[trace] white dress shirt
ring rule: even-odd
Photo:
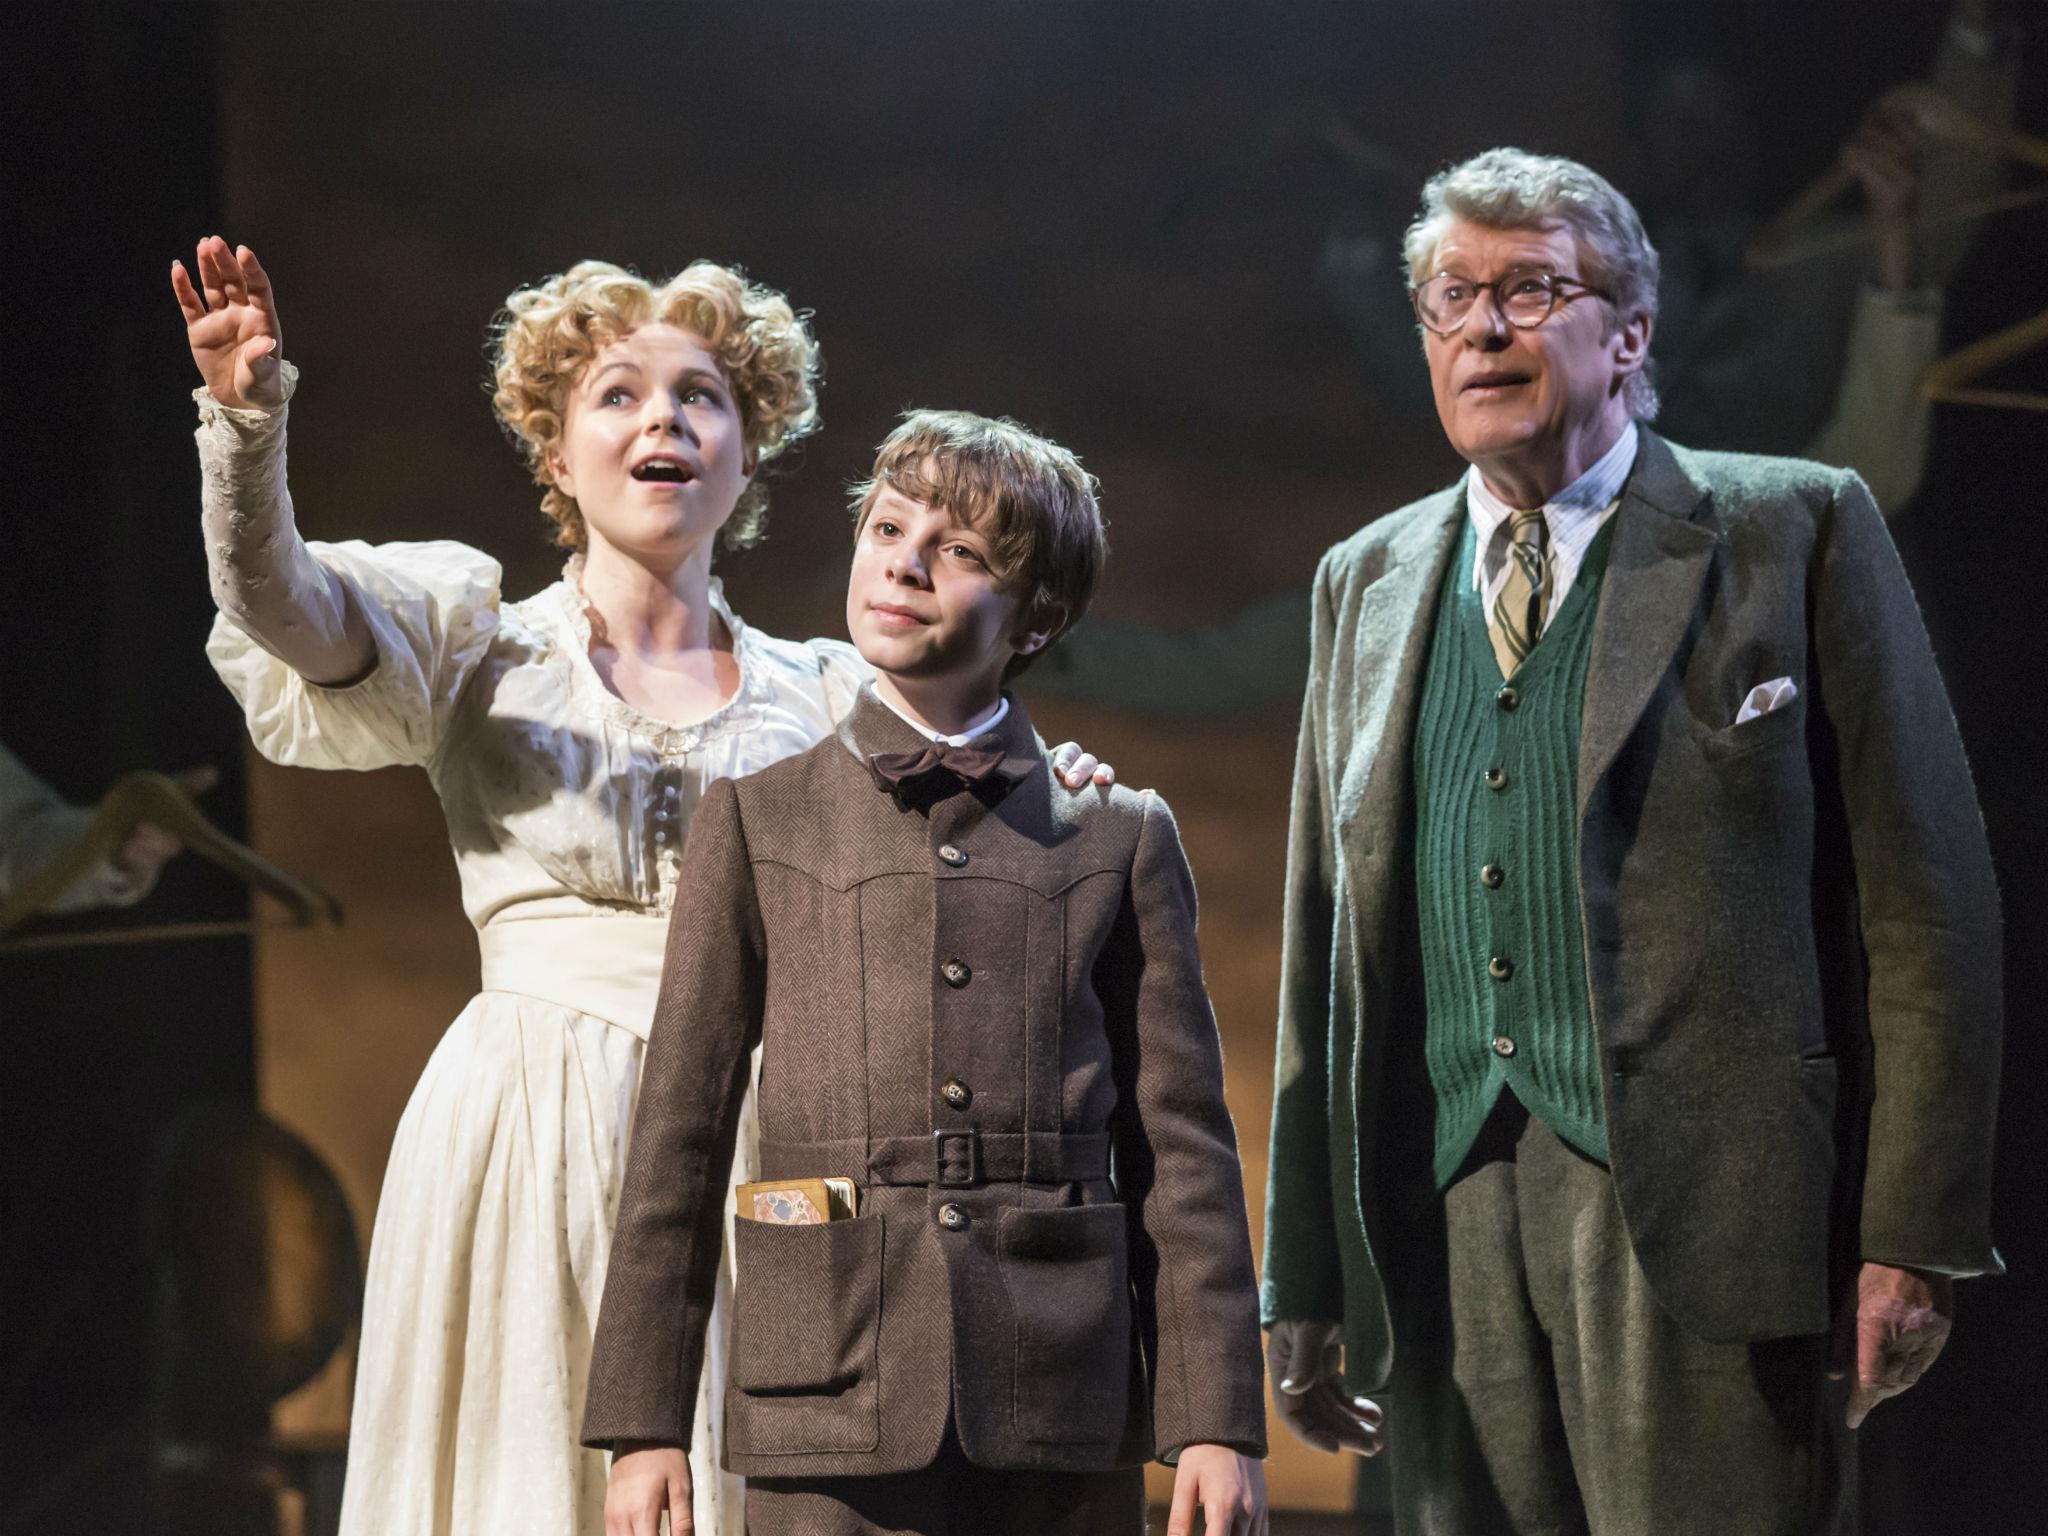
[[[949,735],[936,732],[894,705],[877,690],[876,698],[923,736],[937,743],[955,747],[964,746],[995,728],[1006,716],[1009,706],[1007,695],[999,697],[997,704],[962,732]]]
[[[1637,454],[1639,433],[1632,420],[1611,448],[1584,473],[1540,508],[1547,526],[1552,587],[1544,626],[1559,612],[1583,564],[1587,549],[1616,508]],[[1489,613],[1506,579],[1509,567],[1507,543],[1495,535],[1516,511],[1488,490],[1476,465],[1468,471],[1465,491],[1468,511],[1477,539],[1472,581]]]

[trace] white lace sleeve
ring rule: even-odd
[[[322,571],[332,573],[370,629],[376,660],[361,680],[338,688],[312,683],[224,616],[217,619],[208,643],[209,658],[242,706],[254,744],[271,761],[296,766],[349,769],[428,763],[436,752],[462,690],[489,649],[498,625],[501,571],[497,562],[468,546],[448,541],[373,545],[353,541],[305,546]]]
[[[287,406],[298,385],[298,370],[283,363],[283,399],[273,411],[222,406],[205,387],[194,391],[200,423],[196,433],[202,476],[202,519],[212,592],[218,609],[257,642],[310,678],[333,684],[360,676],[372,660],[361,616],[350,614],[343,589],[312,557],[296,528],[286,477]]]

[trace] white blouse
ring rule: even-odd
[[[589,659],[590,629],[573,559],[560,581],[521,602],[501,603],[499,563],[464,544],[445,542],[371,544],[309,543],[313,556],[341,577],[372,631],[379,656],[368,677],[341,689],[310,684],[223,618],[217,620],[207,649],[214,665],[245,709],[255,746],[271,761],[302,767],[367,769],[406,763],[426,767],[443,805],[460,873],[465,910],[479,930],[503,920],[602,913],[666,916],[673,903],[683,829],[709,780],[744,775],[808,748],[830,731],[870,672],[849,643],[826,640],[790,642],[763,635],[732,614],[716,577],[710,585],[713,608],[731,636],[740,679],[734,698],[702,722],[678,727],[649,716],[609,692]]]
[[[521,601],[504,603],[498,563],[459,542],[299,544],[284,483],[284,414],[227,409],[201,394],[200,443],[210,564],[222,608],[247,613],[266,600],[278,624],[314,600],[332,612],[331,572],[375,639],[375,665],[359,682],[335,688],[309,682],[224,615],[213,626],[208,656],[242,706],[254,745],[273,762],[311,768],[425,767],[442,803],[468,915],[479,931],[482,989],[444,1034],[397,1127],[371,1245],[342,1521],[343,1536],[453,1536],[478,1530],[601,1536],[606,1458],[577,1445],[583,1391],[637,1084],[688,821],[708,781],[757,771],[826,737],[870,673],[844,641],[783,642],[750,629],[731,612],[715,579],[709,597],[730,638],[740,678],[733,698],[702,722],[682,727],[648,716],[609,692],[589,659],[590,626],[573,559],[560,581]],[[742,1525],[740,1481],[719,1471],[729,1271],[721,1265],[691,1456],[701,1532],[736,1536]],[[731,1176],[752,1178],[753,1130],[744,1119]]]

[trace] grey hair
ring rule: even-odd
[[[1587,267],[1586,279],[1608,290],[1616,314],[1624,319],[1640,314],[1654,320],[1658,304],[1659,258],[1631,201],[1607,180],[1580,162],[1501,146],[1481,153],[1434,175],[1423,187],[1423,207],[1404,234],[1403,253],[1411,284],[1423,282],[1445,231],[1455,219],[1495,228],[1520,229],[1554,222],[1573,230]],[[1653,421],[1661,403],[1647,363],[1626,381],[1623,394],[1634,418]]]

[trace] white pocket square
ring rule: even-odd
[[[1734,724],[1739,725],[1788,706],[1798,697],[1798,689],[1791,677],[1781,677],[1757,685],[1748,693],[1737,714]]]

